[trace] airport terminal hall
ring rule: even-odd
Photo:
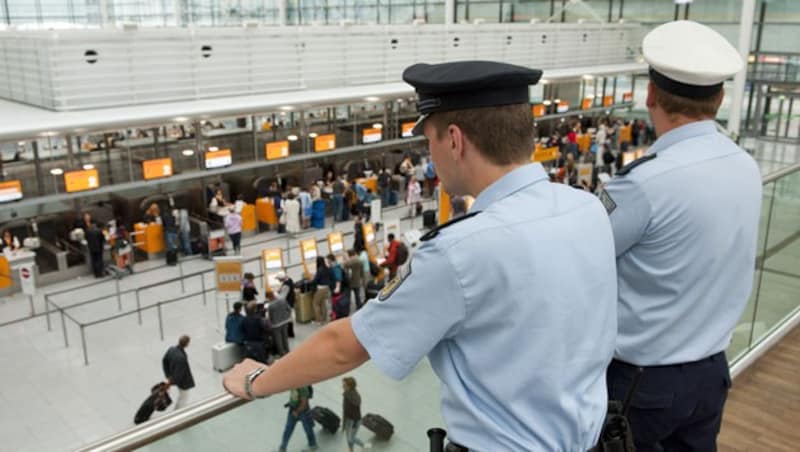
[[[0,452],[302,452],[794,452],[800,450],[800,74],[800,0],[0,0],[0,373]]]

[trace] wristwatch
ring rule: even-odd
[[[266,365],[256,369],[250,372],[246,375],[245,382],[245,392],[249,398],[253,399],[258,398],[263,398],[268,396],[257,397],[253,394],[252,389],[252,383],[267,369]]]

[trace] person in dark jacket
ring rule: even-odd
[[[364,238],[363,229],[362,219],[360,215],[356,215],[354,221],[354,236],[353,249],[359,252],[365,248],[365,242]]]
[[[86,233],[86,241],[90,256],[90,261],[95,278],[99,278],[104,276],[104,267],[103,254],[105,242],[105,238],[102,231],[95,223],[90,223],[88,231]]]
[[[168,250],[177,250],[178,246],[178,234],[179,230],[176,215],[176,211],[167,210],[162,216],[163,228]]]
[[[358,445],[362,448],[367,448],[371,446],[364,444],[356,435],[361,421],[361,400],[360,395],[356,389],[356,380],[351,377],[346,377],[342,379],[344,392],[343,393],[343,424],[342,428],[345,434],[348,445],[349,451],[353,452],[354,445]]]
[[[187,335],[182,335],[179,339],[178,344],[169,348],[162,359],[162,365],[165,376],[167,380],[166,383],[171,386],[173,385],[177,386],[179,392],[175,404],[175,410],[180,409],[188,403],[188,393],[195,385],[185,349],[187,348],[190,342],[190,337]]]
[[[246,302],[255,301],[258,293],[254,283],[254,275],[248,271],[244,276],[242,282],[242,299]]]
[[[316,288],[312,301],[314,313],[315,323],[320,324],[327,323],[328,319],[328,312],[327,305],[332,293],[332,288],[335,287],[335,281],[332,273],[330,269],[327,265],[324,257],[318,255],[316,265],[316,273],[312,281],[312,287]]]
[[[233,311],[227,315],[225,323],[225,329],[226,333],[225,338],[226,342],[243,345],[244,343],[243,323],[245,318],[241,313],[243,305],[240,301],[233,304]]]
[[[242,329],[244,337],[244,342],[247,358],[253,359],[267,365],[268,359],[265,346],[266,340],[266,335],[269,330],[267,321],[259,310],[256,302],[252,301],[246,304],[246,311],[247,315],[242,324]]]

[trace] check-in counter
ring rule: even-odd
[[[242,231],[243,235],[254,235],[257,231],[256,207],[252,204],[245,204],[242,208],[241,214],[242,220]]]
[[[0,294],[6,295],[21,290],[19,267],[23,265],[27,265],[32,267],[37,274],[38,272],[35,265],[36,252],[22,248],[15,251],[10,251],[0,254]]]
[[[155,258],[165,251],[165,243],[163,227],[161,224],[153,223],[148,224],[142,223],[136,223],[134,226],[135,237],[134,241],[136,244],[137,248],[147,253],[149,258]]]
[[[267,198],[260,198],[256,200],[255,213],[257,220],[268,225],[278,225],[278,219],[274,205],[271,199]]]

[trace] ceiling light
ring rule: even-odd
[[[552,104],[553,103],[549,100],[544,100],[543,103],[543,105],[548,106]]]
[[[26,142],[24,141],[19,141],[17,144],[20,146],[25,146]]]
[[[372,123],[372,128],[379,129],[379,130],[383,128],[383,124],[379,123],[374,123],[373,125]]]
[[[191,149],[187,149],[182,151],[182,155],[183,155],[188,157],[194,155],[195,151]]]
[[[594,76],[589,74],[586,74],[581,77],[585,80],[593,80],[594,78]]]
[[[186,122],[190,119],[189,118],[181,116],[177,117],[176,117],[173,119],[177,122]]]
[[[308,137],[311,138],[315,138],[319,135],[315,132],[312,132],[308,134]]]
[[[294,134],[290,134],[292,135],[288,135],[287,138],[288,141],[296,141],[298,140],[298,136]]]
[[[219,148],[215,146],[212,146],[208,148],[208,151],[211,152],[215,152],[219,150]]]
[[[549,80],[545,79],[540,79],[539,83],[543,85],[545,85],[549,83]]]
[[[63,173],[63,169],[59,168],[54,168],[50,170],[50,174],[55,176],[62,175]]]
[[[293,109],[293,107],[291,106],[281,106],[280,109],[286,111],[292,111]]]
[[[93,164],[85,164],[81,167],[85,170],[91,170],[95,168]]]
[[[380,98],[375,96],[369,96],[364,99],[368,102],[376,102],[380,100]]]

